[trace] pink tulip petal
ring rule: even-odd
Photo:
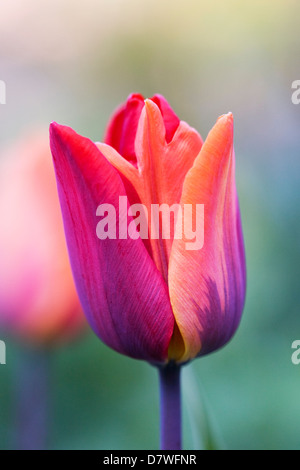
[[[181,200],[182,207],[186,204],[204,204],[204,244],[201,250],[186,250],[186,238],[174,240],[169,265],[169,291],[176,322],[184,343],[184,349],[179,351],[181,361],[185,361],[199,355],[208,353],[222,346],[231,338],[239,323],[245,299],[245,257],[239,210],[235,184],[235,165],[233,147],[233,119],[231,114],[220,117],[210,133],[185,180]]]
[[[51,145],[56,171],[59,192],[71,262],[79,296],[85,312],[94,331],[107,345],[120,352],[139,359],[161,362],[167,360],[167,352],[174,325],[174,318],[171,308],[166,284],[150,257],[141,239],[112,239],[98,240],[96,233],[96,226],[100,219],[96,215],[96,209],[101,204],[112,204],[117,210],[117,220],[119,220],[119,196],[126,196],[124,185],[118,173],[91,141],[78,135],[72,129],[53,123],[51,127]],[[128,222],[133,220],[128,216]]]

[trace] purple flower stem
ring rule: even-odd
[[[161,450],[181,450],[181,400],[180,375],[181,367],[174,363],[170,363],[163,367],[159,368],[160,386],[160,442]]]
[[[50,413],[49,406],[49,395],[51,356],[51,352],[44,349],[32,349],[24,348],[21,352],[21,356],[17,365],[14,376],[13,387],[13,414],[14,425],[13,429],[12,444],[13,450],[45,450],[47,446],[48,430]]]

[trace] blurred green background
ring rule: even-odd
[[[150,98],[156,92],[164,95],[180,118],[196,128],[204,139],[220,114],[232,111],[235,119],[236,178],[240,199],[247,258],[248,284],[246,305],[241,325],[235,337],[225,348],[186,367],[183,376],[186,397],[191,393],[193,398],[184,400],[184,445],[187,450],[199,447],[192,434],[189,416],[199,412],[188,410],[187,405],[204,399],[219,440],[226,449],[300,449],[300,367],[291,363],[291,343],[300,337],[300,291],[299,286],[300,262],[299,179],[300,171],[300,106],[291,104],[292,82],[300,78],[299,56],[300,48],[299,20],[300,4],[297,0],[257,1],[217,0],[213,2],[198,0],[87,0],[83,2],[67,0],[0,0],[0,79],[5,81],[7,88],[6,105],[0,105],[0,145],[6,145],[31,128],[49,125],[52,120],[71,126],[79,133],[99,142],[111,112],[132,92],[139,92]],[[156,371],[149,365],[119,355],[104,346],[90,331],[85,337],[54,351],[52,359],[52,410],[49,449],[158,449],[158,379]],[[7,341],[7,366],[0,365],[0,449],[9,448],[12,429],[11,417],[13,406],[12,379],[20,351],[20,345]]]

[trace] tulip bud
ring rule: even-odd
[[[235,166],[233,146],[233,118],[231,114],[220,117],[204,143],[197,131],[178,118],[165,99],[160,94],[146,100],[139,94],[129,95],[127,102],[116,110],[108,125],[103,143],[95,143],[77,134],[70,128],[53,123],[50,130],[51,144],[66,235],[76,286],[86,315],[96,334],[109,346],[123,354],[161,364],[171,361],[182,363],[217,349],[230,340],[240,322],[245,296],[245,258],[241,225],[235,182]]]

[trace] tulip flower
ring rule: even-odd
[[[180,408],[178,394],[171,392],[180,386],[177,372],[182,364],[220,348],[230,340],[239,324],[243,308],[245,295],[245,260],[240,216],[235,181],[235,166],[233,144],[233,116],[229,114],[220,117],[204,142],[197,131],[178,118],[166,100],[160,94],[146,100],[140,95],[134,93],[113,115],[108,125],[103,143],[95,143],[65,126],[51,123],[51,146],[71,263],[78,292],[84,311],[94,331],[106,344],[120,353],[158,365],[162,376],[163,436],[171,432],[176,426],[172,417],[175,407]],[[163,446],[179,446],[180,436],[169,439],[162,438]],[[166,227],[166,213],[172,224]]]
[[[0,191],[0,217],[1,221],[0,240],[0,339],[4,336],[16,338],[21,346],[20,366],[16,372],[13,386],[15,424],[13,447],[19,449],[44,449],[47,434],[49,374],[50,364],[53,347],[81,334],[87,324],[77,295],[70,267],[66,245],[47,133],[39,131],[21,139],[1,152]]]

